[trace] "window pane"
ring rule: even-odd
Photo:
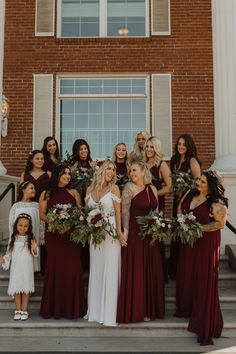
[[[108,28],[107,30],[108,36],[145,36],[145,0],[108,0],[108,15],[107,24]]]
[[[92,36],[99,37],[99,0],[62,0],[62,6],[61,11],[62,15],[61,24],[61,37],[85,37]]]
[[[146,98],[132,99],[133,98],[121,99],[117,98],[109,99],[91,99],[76,99],[75,100],[65,99],[61,99],[61,147],[63,156],[67,150],[71,154],[71,148],[75,139],[80,138],[87,140],[90,146],[93,158],[104,158],[111,155],[115,144],[123,140],[131,151],[133,147],[135,134],[140,130],[146,130]]]

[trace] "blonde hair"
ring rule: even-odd
[[[134,165],[138,165],[143,172],[144,170],[144,184],[150,184],[152,180],[152,176],[150,170],[149,170],[147,165],[144,161],[138,160],[133,162],[132,162],[130,167],[132,167]]]
[[[118,146],[122,145],[125,146],[126,150],[125,162],[126,160],[127,162],[128,156],[128,149],[126,144],[122,142],[118,143],[117,143],[114,148],[112,156],[112,162],[116,163],[117,161],[116,151]]]
[[[146,146],[149,141],[152,143],[154,150],[155,154],[154,159],[156,165],[159,166],[160,163],[164,156],[164,155],[162,151],[161,142],[156,136],[151,136],[146,142],[145,149],[145,153],[146,161],[147,163],[148,159],[146,155]]]
[[[116,166],[114,162],[109,159],[107,161],[106,159],[103,163],[95,173],[94,173],[91,185],[90,184],[91,191],[95,190],[96,189],[101,190],[104,182],[105,181],[104,177],[104,173],[105,171],[111,163],[114,167],[116,172]],[[114,185],[115,185],[117,178],[115,173],[112,179],[109,183],[112,189],[113,184]]]
[[[145,150],[141,150],[138,145],[138,141],[137,143],[138,137],[140,135],[141,135],[145,138],[146,142],[150,137],[151,136],[150,133],[149,133],[145,131],[140,131],[136,134],[135,138],[135,141],[132,154],[134,154],[132,155],[138,159],[142,159],[144,158],[144,154]]]

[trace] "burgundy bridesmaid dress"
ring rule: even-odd
[[[28,181],[30,182],[34,185],[36,192],[35,197],[31,200],[38,202],[39,200],[39,198],[42,192],[48,188],[50,178],[47,172],[45,172],[36,179],[29,173],[24,175],[24,181]]]
[[[188,330],[197,334],[198,338],[198,342],[202,345],[214,344],[212,338],[216,338],[220,337],[223,327],[223,320],[219,302],[218,285],[219,272],[220,250],[220,243],[221,235],[220,230],[212,232],[204,232],[202,238],[195,243],[194,250],[193,290],[193,298],[192,311],[189,323]],[[209,209],[206,202],[193,209],[193,211],[200,223],[205,224],[209,223],[213,221],[209,215]]]
[[[173,240],[175,241],[171,241],[170,254],[169,265],[168,274],[169,272],[169,277],[174,280],[176,279],[177,269],[179,257],[179,252],[180,244],[179,240]],[[182,196],[183,195],[180,195],[174,194],[172,214],[175,218],[177,214],[177,208]],[[182,165],[181,164],[180,168],[175,170],[175,171],[180,172],[185,172],[191,174],[190,166]],[[174,173],[174,171],[171,172]]]
[[[117,323],[125,323],[142,322],[146,316],[152,319],[164,317],[165,308],[164,299],[164,283],[163,264],[159,245],[156,241],[153,247],[150,246],[150,240],[147,236],[143,241],[139,234],[139,226],[136,220],[136,216],[146,215],[152,209],[154,210],[157,206],[157,200],[150,186],[146,186],[146,188],[135,196],[131,201],[130,214],[128,245],[122,249],[121,284],[118,302]]]
[[[187,245],[181,245],[180,249],[176,289],[176,311],[175,315],[179,317],[190,317],[188,330],[197,334],[198,338],[198,342],[202,345],[206,345],[213,344],[212,337],[220,337],[223,327],[223,323],[222,314],[220,308],[218,290],[219,263],[220,257],[220,230],[213,232],[204,232],[203,237],[196,242],[193,248]],[[209,208],[206,201],[195,208],[191,210],[190,207],[191,198],[187,197],[182,204],[182,211],[188,212],[192,211],[198,221],[202,224],[207,224],[213,221],[209,214]]]
[[[56,319],[64,318],[73,319],[83,317],[86,312],[86,307],[84,293],[84,288],[79,245],[70,241],[70,233],[68,232],[62,235],[56,232],[52,232],[46,231],[45,235],[45,239],[47,251],[47,258],[43,292],[41,303],[40,315],[44,318],[50,318],[52,317]],[[64,188],[58,188],[58,190],[48,202],[48,209],[59,203],[76,205],[75,200],[71,194]]]

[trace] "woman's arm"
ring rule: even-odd
[[[115,184],[112,189],[112,194],[116,196],[117,197],[117,201],[116,199],[113,199],[113,204],[115,212],[116,230],[118,238],[122,245],[123,236],[121,228],[121,207],[120,192],[119,188]]]
[[[22,184],[20,183],[24,182],[24,177],[25,173],[23,171],[22,174],[21,174],[19,183]]]
[[[129,226],[130,214],[130,209],[131,203],[133,196],[133,194],[130,181],[125,186],[123,191],[122,194],[122,223],[124,231],[123,234],[124,239],[127,241],[128,237]]]
[[[181,210],[182,204],[182,203],[185,199],[188,194],[189,194],[190,190],[188,190],[183,196],[180,201],[177,208],[177,214],[183,213],[182,212],[182,208]]]
[[[190,167],[192,176],[196,179],[201,177],[201,168],[198,162],[195,158],[192,157],[190,160]]]
[[[165,185],[161,189],[157,191],[157,194],[161,196],[166,194],[170,194],[172,191],[172,185],[171,172],[169,167],[165,161],[164,160],[161,164],[160,168],[160,172],[161,176],[164,181]]]
[[[39,211],[40,219],[45,222],[47,223],[48,222],[47,215],[47,199],[45,197],[46,192],[44,191],[43,191],[40,196],[39,201]]]
[[[216,231],[220,229],[223,229],[226,223],[227,217],[227,207],[219,202],[217,203],[213,203],[212,206],[211,216],[213,217],[215,221],[212,222],[204,225],[202,225],[203,231],[204,232],[211,232]]]
[[[158,192],[155,186],[151,185],[150,186],[157,200],[158,203]],[[157,204],[156,212],[158,213],[159,211],[159,204]],[[147,192],[148,194],[148,190],[147,188]]]
[[[52,172],[48,170],[49,171],[46,171],[50,179],[51,179],[52,175]]]

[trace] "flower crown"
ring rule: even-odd
[[[25,213],[20,213],[22,214],[19,214],[17,218],[19,219],[20,218],[25,218],[31,221],[32,220],[30,215]]]

